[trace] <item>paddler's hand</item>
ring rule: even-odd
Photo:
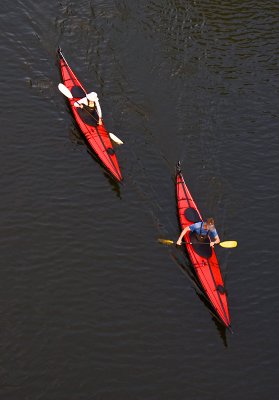
[[[215,242],[210,242],[210,247],[213,248],[214,248]]]
[[[181,246],[182,241],[180,238],[178,241],[177,239],[176,245]]]
[[[102,119],[100,118],[99,117],[98,125],[103,125]]]

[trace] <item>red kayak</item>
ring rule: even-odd
[[[98,116],[78,107],[73,106],[75,102],[86,96],[86,91],[71,69],[62,53],[61,49],[58,49],[58,53],[63,83],[72,94],[73,98],[69,98],[69,103],[71,110],[80,129],[84,135],[90,147],[108,170],[116,180],[120,181],[123,179],[115,153],[108,133],[104,125],[97,125]]]
[[[190,231],[184,236],[185,245],[191,262],[194,268],[199,281],[212,307],[223,324],[231,330],[228,305],[227,296],[219,265],[214,248],[210,248],[209,239],[207,244],[199,242],[195,234]],[[180,169],[180,163],[178,163],[176,177],[176,190],[179,218],[182,230],[186,227],[200,221],[203,221],[202,217],[186,185]]]

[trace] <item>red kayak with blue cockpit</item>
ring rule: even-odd
[[[189,231],[184,235],[185,246],[191,262],[195,270],[198,279],[208,300],[214,311],[223,324],[228,328],[231,329],[231,323],[228,305],[227,294],[214,248],[210,248],[209,239],[207,244],[199,242],[195,234]],[[186,227],[200,221],[203,221],[202,217],[195,202],[194,201],[181,173],[180,162],[177,164],[176,179],[176,190],[178,214],[182,230]]]
[[[98,126],[98,115],[93,113],[92,114],[85,110],[74,106],[74,103],[86,96],[87,92],[82,85],[71,69],[62,53],[60,47],[58,50],[58,54],[61,73],[63,83],[70,92],[73,97],[72,98],[68,98],[70,107],[76,121],[79,127],[86,139],[89,146],[99,158],[102,163],[116,180],[120,181],[123,179],[115,152],[112,146],[112,143],[104,124]]]

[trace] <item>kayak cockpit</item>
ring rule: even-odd
[[[79,86],[73,86],[71,90],[71,92],[74,98],[82,98],[86,96],[86,94],[84,90]]]
[[[199,241],[195,233],[194,232],[190,232],[189,238],[191,243],[192,243],[192,247],[195,252],[196,253],[201,257],[205,258],[206,259],[210,258],[212,254],[212,249],[210,246],[210,240],[207,238],[202,242]]]
[[[190,207],[185,209],[184,215],[187,220],[193,223],[199,222],[202,221],[196,209]]]

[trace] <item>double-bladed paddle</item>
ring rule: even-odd
[[[72,93],[70,91],[64,84],[60,83],[59,82],[58,88],[63,95],[70,99],[74,98],[73,97]],[[119,145],[123,144],[123,140],[122,142],[117,136],[110,132],[109,131],[109,135],[112,140]]]
[[[233,248],[237,247],[237,241],[224,241],[217,244],[224,248]],[[171,245],[176,244],[176,242],[171,240],[165,239],[158,239],[158,242],[167,245]],[[201,244],[206,245],[210,245],[210,243],[209,243],[197,242],[199,243],[194,243],[199,245]],[[191,242],[183,242],[181,243],[194,244]]]

